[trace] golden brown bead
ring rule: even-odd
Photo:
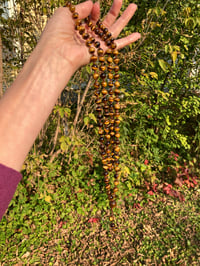
[[[114,193],[118,192],[118,188],[116,186],[113,190]]]
[[[107,60],[108,63],[112,63],[113,61],[112,57],[108,57]]]
[[[115,97],[114,100],[116,102],[120,102],[120,98],[119,97]]]
[[[76,12],[75,13],[74,12],[72,16],[73,18],[74,19],[78,19],[79,14]]]
[[[120,82],[118,81],[115,82],[115,86],[116,88],[120,87]]]
[[[93,55],[92,57],[91,55],[90,62],[96,62],[97,60],[97,56]]]
[[[108,134],[105,135],[106,139],[108,139],[108,140],[112,137]]]
[[[119,70],[119,66],[115,66],[114,69],[115,72],[118,72]]]
[[[95,48],[94,47],[90,47],[89,49],[89,53],[92,54],[94,54],[95,50]]]
[[[119,64],[119,60],[120,61],[118,58],[114,58],[114,62],[115,64]]]
[[[119,79],[120,75],[118,73],[114,75],[114,79],[117,79],[115,80]]]
[[[108,73],[108,77],[109,79],[113,79],[113,74],[112,73]]]
[[[101,83],[102,87],[105,87],[103,88],[107,87],[107,83],[108,82],[104,81]]]
[[[116,138],[120,138],[120,133],[116,133],[115,136]]]
[[[110,190],[111,187],[110,184],[108,184],[105,186],[106,190]]]
[[[105,60],[106,59],[102,56],[100,56],[99,59],[100,62],[104,62]]]
[[[117,186],[119,185],[119,181],[117,179],[115,182],[114,180],[114,185]]]
[[[117,45],[114,43],[112,43],[111,46],[112,49],[116,49]]]
[[[117,87],[114,91],[116,95],[117,93],[117,95],[120,94],[120,91]]]
[[[115,147],[114,151],[118,153],[119,151],[120,153],[120,147],[116,146],[118,147]]]
[[[69,8],[72,13],[76,12],[75,11],[75,6],[71,5]]]
[[[106,53],[110,55],[111,53],[112,55],[112,49],[108,48],[106,52]]]
[[[93,76],[94,80],[97,80],[99,78],[99,74],[98,73],[94,73]]]
[[[102,91],[101,91],[103,95],[106,95],[108,93],[106,89],[102,89]]]
[[[85,27],[84,26],[80,26],[79,29],[79,33],[82,35],[85,31]]]
[[[118,166],[116,166],[115,169],[116,172],[119,172],[120,171],[120,167]]]
[[[114,128],[115,132],[119,132],[120,130],[120,128],[118,127],[116,127]]]
[[[100,56],[102,56],[104,53],[103,49],[101,48],[100,47],[97,51],[97,54]]]
[[[101,65],[100,68],[101,71],[106,71],[106,66],[105,65]]]

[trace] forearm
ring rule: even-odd
[[[0,163],[4,164],[17,170],[20,170],[24,160],[43,125],[51,112],[54,105],[58,97],[73,74],[75,70],[71,68],[70,62],[62,58],[59,58],[59,54],[52,55],[53,51],[49,50],[41,51],[39,47],[34,50],[34,52],[27,61],[23,69],[16,80],[6,93],[0,103]]]

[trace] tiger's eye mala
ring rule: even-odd
[[[119,64],[118,52],[115,40],[109,31],[99,19],[96,24],[92,23],[89,17],[86,18],[80,21],[79,16],[71,2],[67,2],[66,5],[69,9],[75,22],[75,30],[78,31],[85,43],[91,56],[90,59],[94,82],[94,94],[96,97],[96,109],[98,122],[99,146],[104,176],[105,187],[108,198],[111,211],[109,219],[112,230],[116,232],[116,226],[114,220],[113,210],[116,206],[116,193],[118,190],[120,166],[119,168],[120,136],[120,102],[119,96],[120,92],[119,87],[120,87],[119,78],[119,69],[118,62]],[[107,48],[106,53],[101,47],[101,43],[93,37],[90,33],[97,36],[102,41],[106,44]],[[113,172],[114,176],[114,186],[111,188],[110,179]]]

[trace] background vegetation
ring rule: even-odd
[[[119,229],[115,236],[109,231],[108,216],[108,204],[102,179],[102,172],[98,150],[95,108],[89,66],[83,68],[75,74],[63,92],[49,119],[41,132],[23,167],[23,179],[19,186],[7,212],[0,223],[0,260],[3,265],[23,264],[72,265],[182,265],[199,265],[200,261],[200,191],[199,187],[200,165],[200,93],[199,89],[200,73],[200,5],[194,0],[155,0],[135,0],[139,10],[120,36],[125,36],[134,31],[142,32],[142,39],[121,51],[120,65],[122,90],[121,161],[121,182],[119,188],[118,208],[116,212]],[[12,18],[6,17],[1,8],[1,34],[3,46],[3,69],[2,92],[7,89],[35,46],[47,20],[58,6],[62,6],[64,1],[16,0],[16,8]],[[106,14],[112,4],[111,0],[101,1],[102,14]],[[125,0],[123,6],[123,11],[130,2]]]

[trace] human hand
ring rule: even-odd
[[[71,13],[68,8],[64,7],[59,7],[56,11],[53,17],[49,21],[41,37],[39,44],[44,43],[44,47],[51,50],[55,52],[57,56],[67,61],[75,71],[83,65],[89,63],[90,55],[84,41],[82,39],[78,32],[75,31],[74,26],[74,21]],[[108,29],[112,34],[113,38],[117,38],[120,33],[127,24],[134,14],[137,8],[136,4],[130,4],[121,16],[117,20],[122,4],[122,0],[114,0],[113,4],[110,10],[102,22]],[[97,1],[94,5],[91,1],[87,1],[76,6],[76,11],[79,15],[79,19],[83,19],[90,15],[92,22],[96,23],[100,16],[100,7]],[[132,34],[124,38],[119,39],[115,41],[118,50],[136,41],[140,38],[140,33],[132,33]],[[101,45],[105,48],[104,44]]]

